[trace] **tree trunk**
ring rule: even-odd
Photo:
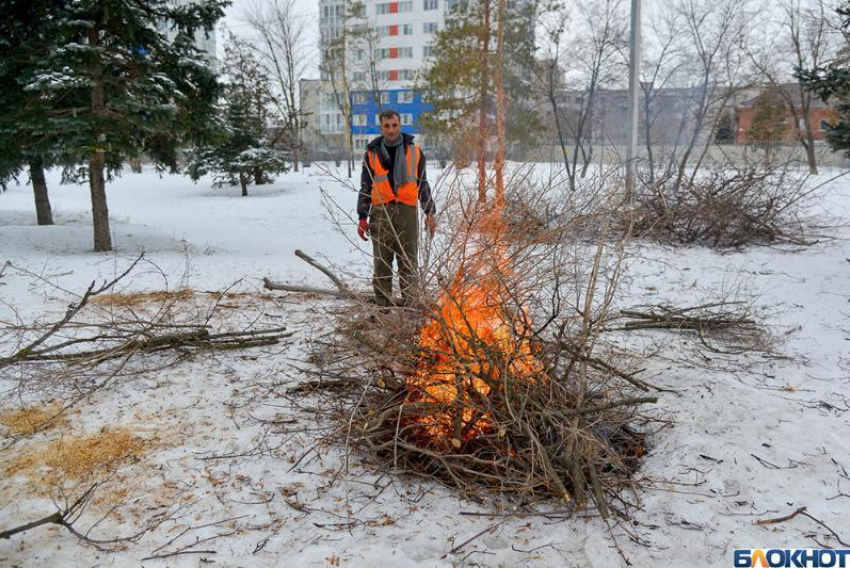
[[[105,187],[105,155],[106,133],[103,129],[96,133],[94,142],[95,147],[89,159],[89,181],[91,197],[94,235],[94,252],[102,252],[112,250],[108,211]],[[91,88],[91,111],[93,116],[99,119],[103,118],[106,108],[105,88],[100,63],[96,62],[91,69],[93,84]],[[89,43],[93,46],[98,45],[98,30],[89,28],[88,33]]]
[[[494,74],[494,82],[496,89],[497,119],[497,147],[494,167],[496,179],[496,207],[500,212],[504,207],[505,201],[504,170],[506,155],[506,124],[507,104],[503,80],[503,56],[505,20],[507,11],[506,4],[507,0],[499,0],[498,9],[497,47]]]
[[[482,203],[486,202],[486,164],[487,122],[487,107],[489,72],[490,17],[490,0],[484,0],[483,7],[483,23],[480,44],[479,60],[480,70],[479,97],[479,124],[477,145],[478,173],[478,180],[479,186],[478,201]]]
[[[89,162],[89,181],[91,196],[94,236],[94,252],[102,252],[112,250],[111,238],[109,224],[109,216],[105,188],[105,157],[103,149],[99,148],[93,152]]]
[[[556,99],[554,95],[554,87],[550,84],[548,97],[552,107],[558,136],[559,142],[561,148],[566,170],[569,171],[570,165],[566,147],[566,143],[560,121],[559,114],[559,110]]]
[[[649,184],[654,186],[655,180],[655,172],[654,157],[651,140],[651,131],[652,123],[650,119],[650,107],[653,97],[652,93],[653,87],[651,83],[644,93],[644,106],[645,142],[647,153],[647,157],[646,161],[649,169]]]
[[[241,171],[239,174],[239,178],[241,189],[241,196],[248,196],[248,190],[247,175]]]
[[[37,220],[38,225],[53,225],[52,209],[49,201],[47,184],[45,178],[43,166],[43,160],[38,156],[30,160],[29,164],[31,181],[33,187]]]
[[[810,105],[804,105],[803,108],[804,133],[805,141],[803,145],[806,151],[807,159],[809,170],[812,175],[817,175],[818,173],[817,161],[814,142],[813,127],[810,114]]]
[[[253,173],[254,181],[255,185],[261,185],[265,184],[264,171],[259,167],[254,167]]]

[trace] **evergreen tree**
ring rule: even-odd
[[[756,98],[752,122],[748,132],[749,139],[758,142],[771,143],[781,141],[789,128],[788,121],[788,109],[785,99],[777,86],[768,86]]]
[[[55,162],[57,152],[49,147],[26,126],[25,117],[29,114],[46,112],[47,108],[37,95],[25,91],[18,79],[35,57],[49,50],[48,23],[47,16],[52,3],[44,0],[9,0],[5,4],[6,15],[0,22],[0,83],[3,87],[0,91],[0,187],[4,188],[11,179],[17,179],[22,170],[28,169],[35,199],[37,221],[38,225],[53,225],[53,219],[44,170]]]
[[[446,15],[446,26],[436,34],[433,49],[433,62],[418,78],[419,88],[434,109],[420,118],[425,133],[466,146],[468,150],[474,150],[476,138],[492,136],[494,130],[491,125],[495,116],[494,56],[498,22],[497,11],[488,0],[462,0]],[[514,142],[530,142],[539,130],[540,121],[529,97],[530,72],[535,66],[533,18],[535,2],[509,2],[505,22],[502,73],[508,102],[507,119],[507,138]]]
[[[216,22],[222,15],[228,0],[199,0],[179,7],[166,0],[59,0],[51,3],[44,20],[50,45],[45,52],[36,54],[17,79],[25,91],[37,97],[43,106],[27,111],[24,124],[34,137],[50,148],[62,148],[62,160],[82,166],[75,173],[88,179],[91,192],[95,251],[112,249],[105,187],[107,179],[120,169],[124,161],[146,153],[162,166],[176,169],[177,148],[206,134],[210,110],[218,94],[218,84],[211,64],[193,43],[196,31],[212,33]],[[170,39],[164,29],[169,29],[175,36]]]
[[[736,137],[735,122],[731,111],[724,110],[718,122],[714,135],[715,144],[730,144],[735,142]]]
[[[243,197],[248,195],[247,187],[252,178],[257,185],[270,181],[273,174],[288,170],[282,155],[273,148],[273,142],[268,136],[273,98],[268,78],[269,73],[243,42],[231,35],[230,40],[225,48],[223,72],[229,79],[224,88],[223,102],[219,110],[221,125],[217,141],[198,147],[193,151],[187,170],[190,176],[195,181],[207,173],[213,174],[216,186],[240,184]]]
[[[846,0],[835,10],[841,19],[840,24],[845,39],[848,43],[830,64],[812,69],[796,69],[795,74],[805,88],[816,94],[825,102],[831,103],[835,110],[835,120],[828,130],[827,139],[832,149],[844,151],[846,155],[850,157],[850,40],[848,40],[850,29],[850,1]]]

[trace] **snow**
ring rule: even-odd
[[[287,346],[188,361],[157,376],[137,378],[97,393],[71,421],[81,432],[122,425],[162,440],[160,445],[126,470],[127,497],[152,508],[182,501],[186,516],[156,529],[122,552],[101,553],[58,527],[41,527],[0,542],[0,565],[197,566],[201,559],[229,566],[381,566],[624,566],[606,527],[600,520],[461,516],[490,511],[434,483],[376,477],[368,462],[352,462],[349,480],[330,483],[343,455],[341,447],[315,446],[322,426],[311,408],[315,401],[305,395],[298,410],[281,393],[305,378],[300,372],[310,339],[324,332],[343,303],[281,294],[271,302],[233,312],[231,324],[257,319],[262,325],[287,325],[295,334]],[[752,524],[757,519],[785,516],[801,506],[850,541],[850,435],[850,309],[848,227],[838,227],[835,239],[809,247],[761,247],[724,255],[705,249],[637,244],[622,292],[621,306],[668,302],[685,306],[729,292],[754,300],[780,340],[784,356],[697,354],[694,342],[681,334],[649,333],[633,339],[633,349],[658,349],[645,378],[681,394],[663,393],[659,407],[674,423],[651,436],[651,446],[640,475],[646,485],[628,537],[621,526],[612,528],[617,543],[633,565],[731,566],[734,548],[818,547],[813,539],[838,548],[825,529],[806,517],[764,526]],[[325,277],[292,254],[298,248],[343,272],[352,285],[367,290],[371,259],[355,234],[355,190],[329,178],[315,165],[303,172],[286,174],[267,186],[251,186],[247,198],[235,187],[214,189],[208,177],[197,184],[182,176],[128,173],[107,185],[115,253],[93,254],[87,187],[58,185],[59,172],[49,171],[48,184],[57,226],[36,227],[30,187],[14,186],[0,197],[0,262],[12,262],[0,279],[0,323],[60,317],[72,299],[64,290],[80,292],[94,279],[112,278],[143,250],[150,264],[124,285],[136,291],[188,286],[196,290],[259,291],[262,277],[327,288]],[[0,481],[0,530],[53,513],[50,500],[27,489],[26,478],[19,475]],[[840,179],[820,189],[820,209],[845,222],[850,218],[850,183]],[[217,521],[222,523],[195,529],[158,553],[223,533],[196,548],[217,553],[141,561],[183,530]],[[235,459],[205,459],[217,454],[249,452],[265,427],[258,419],[279,419],[264,455]],[[130,533],[132,526],[101,524],[92,534],[102,538]],[[455,555],[449,550],[492,526]]]

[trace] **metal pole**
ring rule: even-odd
[[[631,9],[629,76],[628,121],[628,130],[626,164],[626,201],[631,200],[635,185],[635,163],[637,155],[639,120],[639,92],[640,88],[639,81],[640,46],[641,6],[641,0],[632,0]]]

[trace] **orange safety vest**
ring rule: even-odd
[[[418,145],[411,144],[405,147],[405,152],[408,171],[409,182],[401,186],[394,192],[389,182],[388,171],[381,162],[377,153],[368,150],[369,164],[375,175],[372,181],[371,200],[373,205],[383,205],[397,201],[409,205],[417,205],[418,201],[419,181],[417,175],[420,156],[420,149]]]

